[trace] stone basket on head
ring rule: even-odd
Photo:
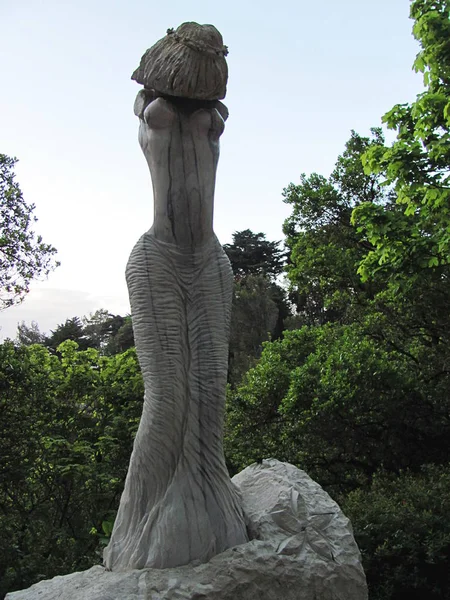
[[[145,52],[141,59],[140,65],[134,72],[131,78],[144,86],[147,90],[154,90],[160,94],[198,100],[217,100],[225,98],[228,73],[228,69],[225,57],[228,52],[227,47],[223,45],[223,40],[219,31],[212,25],[202,25],[192,22],[182,23],[176,30],[169,29],[166,36],[160,40]]]

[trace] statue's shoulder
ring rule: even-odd
[[[170,127],[177,117],[177,111],[173,104],[162,97],[158,97],[149,104],[145,110],[144,115],[144,119],[148,126],[154,129],[160,129]]]

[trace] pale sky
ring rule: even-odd
[[[234,0],[224,2],[174,0],[163,2],[135,0],[0,0],[0,59],[1,69],[0,152],[20,159],[15,171],[26,201],[36,205],[36,231],[57,248],[61,266],[44,282],[37,282],[23,304],[0,313],[0,339],[16,335],[17,322],[36,320],[41,330],[47,332],[67,318],[85,315],[101,307],[122,315],[130,311],[123,272],[130,252],[140,235],[151,226],[153,210],[150,174],[137,140],[138,119],[133,114],[133,100],[141,87],[129,79],[145,50],[166,34],[166,30],[187,21],[214,24],[221,32],[228,48],[229,81],[226,101],[230,114],[222,140],[216,190],[215,230],[222,243],[230,242],[232,232],[247,229],[265,233],[269,240],[282,240],[282,222],[289,215],[289,206],[282,203],[282,190],[291,182],[298,183],[300,173],[318,172],[328,177],[353,128],[364,136],[394,104],[412,101],[421,87],[421,78],[411,70],[418,47],[410,32],[409,0],[281,0],[277,2]]]

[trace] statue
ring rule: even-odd
[[[197,560],[204,562],[231,547],[248,541],[242,508],[225,466],[222,444],[232,290],[233,279],[230,264],[213,230],[213,213],[215,178],[219,154],[219,139],[229,112],[219,99],[225,97],[227,76],[226,52],[220,33],[213,26],[184,23],[175,31],[169,30],[166,36],[146,52],[132,78],[145,85],[136,98],[135,112],[140,119],[139,140],[151,173],[154,198],[154,223],[133,248],[126,270],[137,352],[145,384],[144,405],[120,505],[110,542],[104,553],[105,566],[112,570],[176,567]]]
[[[133,248],[126,270],[137,352],[146,386],[143,411],[111,540],[104,553],[105,568],[101,566],[35,584],[30,589],[8,594],[8,600],[112,600],[154,598],[166,599],[265,600],[332,599],[367,600],[367,585],[350,523],[338,506],[318,484],[296,466],[270,459],[249,466],[230,481],[223,458],[222,439],[232,287],[232,275],[229,262],[213,232],[213,199],[220,138],[228,112],[220,100],[225,96],[227,73],[222,35],[213,26],[185,23],[146,52],[132,77],[145,86],[136,99],[135,110],[140,119],[139,139],[151,172],[154,196],[154,223]]]

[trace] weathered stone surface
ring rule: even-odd
[[[226,469],[222,445],[233,278],[229,262],[213,231],[213,205],[216,170],[219,153],[219,139],[224,127],[224,119],[217,108],[199,108],[193,101],[178,103],[140,94],[136,109],[143,117],[140,124],[139,139],[152,176],[154,199],[154,225],[140,238],[132,252],[126,270],[137,353],[145,385],[145,400],[124,489],[110,542],[104,553],[105,566],[113,570],[178,567],[199,559],[203,562],[233,546],[248,541],[242,508]]]
[[[350,522],[338,506],[324,490],[303,471],[288,463],[282,463],[274,459],[268,459],[259,464],[254,464],[246,468],[232,479],[240,492],[250,537],[270,542],[278,554],[294,556],[303,564],[305,570],[310,562],[312,570],[324,560],[330,571],[338,573],[341,565],[345,566],[345,570],[354,571],[353,579],[365,585],[365,576],[361,566],[359,550],[354,539]]]
[[[115,571],[148,568],[170,568],[185,565],[195,560],[206,562],[213,556],[248,540],[242,508],[226,468],[222,445],[233,278],[229,262],[213,231],[214,191],[220,139],[228,111],[218,99],[225,95],[227,77],[226,52],[221,35],[214,27],[190,22],[172,30],[145,53],[132,78],[146,86],[137,96],[134,110],[140,121],[139,140],[151,173],[154,199],[154,219],[152,227],[142,235],[133,249],[126,270],[136,348],[145,386],[144,406],[110,543],[104,552],[105,567]]]
[[[87,571],[41,582],[24,591],[9,594],[6,600],[282,600],[367,600],[367,589],[359,558],[359,552],[352,535],[350,524],[339,508],[323,490],[303,472],[290,465],[269,459],[261,465],[251,465],[233,479],[246,510],[249,528],[260,537],[215,556],[207,563],[194,562],[187,566],[170,569],[147,569],[124,572],[109,572],[99,565]]]
[[[228,70],[225,57],[228,52],[219,31],[213,25],[203,25],[193,22],[182,23],[176,30],[169,29],[166,36],[160,40],[145,52],[138,67],[132,75],[132,79],[143,85],[148,89],[152,89],[167,95],[200,100],[210,100],[223,99],[226,94],[226,87],[228,75]]]

